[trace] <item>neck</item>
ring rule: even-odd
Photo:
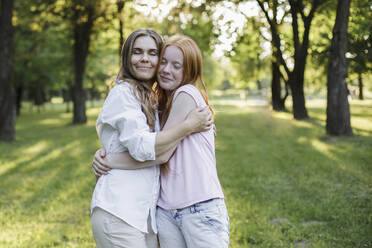
[[[139,81],[143,84],[144,84],[149,87],[152,88],[153,82],[151,81]]]

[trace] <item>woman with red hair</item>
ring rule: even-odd
[[[189,134],[210,129],[212,122],[208,120],[212,118],[207,112],[200,109],[192,112],[187,118],[178,125],[163,131],[159,131],[160,127],[157,112],[157,95],[153,88],[156,76],[156,71],[163,42],[162,38],[154,31],[150,29],[141,29],[132,33],[124,43],[121,60],[121,66],[115,85],[110,91],[105,101],[96,123],[97,131],[102,145],[108,154],[123,152],[127,152],[127,158],[134,163],[140,163],[144,165],[156,165],[136,170],[112,170],[104,175],[100,176],[95,187],[91,203],[92,223],[92,232],[98,248],[121,247],[150,248],[157,248],[158,244],[155,212],[159,193],[159,164],[167,161],[176,147],[176,142]]]
[[[169,161],[161,166],[160,183],[160,191],[156,216],[158,231],[158,236],[161,248],[212,247],[228,248],[229,240],[229,219],[224,200],[224,195],[217,174],[214,141],[214,129],[192,134],[183,139],[178,145]],[[205,84],[202,77],[202,57],[199,47],[191,38],[181,35],[175,35],[166,41],[160,54],[157,78],[160,87],[158,91],[159,97],[159,110],[162,130],[173,128],[181,123],[193,109],[198,107],[209,108],[213,112],[208,100]],[[130,163],[126,158],[129,154],[122,153],[106,156],[107,161],[103,160],[96,155],[96,159],[102,164],[107,164],[111,167],[122,169],[134,169],[142,167],[141,163]]]

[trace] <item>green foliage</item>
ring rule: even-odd
[[[15,35],[14,73],[14,79],[16,87],[23,85],[27,89],[31,92],[34,88],[39,87],[43,90],[61,89],[59,88],[65,84],[65,78],[71,74],[71,69],[68,67],[71,62],[71,53],[68,48],[69,44],[69,40],[66,36],[67,33],[66,26],[62,24],[60,18],[52,16],[49,11],[50,6],[47,2],[32,0],[34,1],[16,1],[14,17]]]
[[[203,78],[205,82],[208,91],[217,88],[222,82],[223,77],[224,79],[224,71],[229,68],[224,68],[221,61],[206,53],[203,57]]]
[[[13,22],[15,28],[14,47],[14,79],[16,88],[22,86],[26,89],[25,96],[36,88],[46,91],[58,92],[69,87],[73,81],[74,72],[73,65],[73,27],[70,20],[77,6],[83,7],[93,3],[98,10],[93,31],[84,79],[84,88],[94,92],[98,91],[105,95],[108,87],[118,72],[119,64],[119,24],[116,0],[103,0],[94,2],[83,0],[76,1],[66,0],[31,0],[29,1],[16,1]],[[162,20],[157,16],[163,12],[158,8],[164,1],[158,0],[157,5],[150,8],[149,15],[140,12],[141,8],[148,5],[148,1],[125,1],[125,5],[121,16],[124,24],[124,38],[137,28],[150,27],[167,37],[177,33],[189,35],[197,42],[204,55],[204,77],[209,89],[218,88],[224,80],[228,80],[236,88],[254,88],[257,80],[267,82],[270,78],[270,56],[265,56],[269,51],[262,45],[268,42],[270,32],[261,12],[258,16],[249,17],[242,31],[232,27],[230,23],[221,24],[222,15],[216,19],[212,16],[218,10],[218,6],[227,5],[238,12],[237,6],[245,2],[256,2],[251,0],[243,1],[184,1],[168,2],[174,6]],[[305,77],[308,92],[325,88],[327,57],[335,16],[336,0],[328,0],[322,5],[314,19],[310,35],[309,57]],[[367,87],[371,87],[371,60],[370,12],[371,0],[367,1],[352,1],[349,31],[349,64],[350,80],[355,80],[356,74],[360,71]],[[290,68],[293,58],[293,39],[292,28],[289,21],[288,1],[278,1],[279,16],[283,21],[277,25],[281,35],[284,56]],[[226,58],[218,59],[213,55],[214,47],[220,43],[219,36],[226,31],[230,37],[237,37],[232,50],[226,54],[231,63],[227,62]],[[300,24],[300,35],[304,31]],[[273,1],[267,1],[272,8]],[[309,8],[305,8],[305,14],[308,14]],[[304,1],[306,6],[312,1]],[[86,18],[82,14],[81,21]]]
[[[370,30],[372,29],[371,18],[372,18],[370,9],[372,5],[372,1],[352,1],[350,11],[348,31],[348,50],[346,55],[349,66],[348,68],[349,72],[349,83],[356,84],[356,78],[358,73],[365,74],[370,74],[371,70],[372,53],[371,49],[372,45]],[[331,1],[322,8],[322,12],[314,18],[314,27],[316,27],[316,32],[311,32],[311,38],[312,44],[310,48],[311,61],[310,65],[313,69],[308,74],[316,82],[318,82],[315,87],[319,88],[323,87],[326,80],[326,74],[328,59],[328,55],[330,44],[332,37],[332,31],[335,20],[336,12],[336,1]],[[372,87],[370,80],[364,80],[367,82],[367,86]]]
[[[118,33],[114,31],[109,29],[110,30],[100,32],[95,34],[92,41],[91,46],[91,52],[87,60],[87,67],[85,73],[85,78],[84,82],[86,88],[96,90],[100,92],[106,93],[108,88],[113,82],[119,70],[119,62],[118,43],[119,38]]]
[[[212,102],[217,113],[216,118],[217,131],[216,150],[218,173],[225,195],[230,218],[230,235],[231,247],[293,247],[302,241],[313,247],[369,247],[372,241],[372,174],[370,146],[372,146],[372,100],[351,102],[352,121],[355,138],[332,138],[323,136],[325,121],[325,102],[309,101],[311,121],[296,122],[289,113],[271,113],[267,107],[237,107],[222,100]],[[22,114],[16,125],[17,141],[10,144],[0,144],[0,220],[0,247],[8,248],[23,247],[94,247],[90,221],[90,203],[95,181],[90,165],[95,150],[100,146],[94,127],[99,108],[89,109],[87,126],[70,126],[71,114],[64,113],[64,105],[47,105],[47,111],[38,115],[28,112]]]
[[[326,5],[318,15],[314,17],[312,31],[310,34],[310,42],[309,51],[308,66],[305,73],[305,78],[310,79],[310,84],[308,87],[314,90],[318,90],[325,89],[327,78],[327,67],[330,44],[332,37],[332,31],[335,20],[336,10],[336,5]]]
[[[260,81],[264,79],[268,79],[268,75],[270,75],[270,56],[264,57],[265,50],[262,45],[264,41],[259,31],[262,27],[262,23],[257,22],[254,18],[250,18],[243,29],[243,33],[239,35],[235,44],[232,50],[227,54],[230,58],[233,65],[237,72],[236,71],[234,79],[238,88],[244,88],[246,87],[251,88],[255,87],[257,81]]]
[[[355,74],[359,74],[370,73],[372,69],[372,37],[371,33],[372,27],[372,21],[371,23],[372,15],[371,11],[372,5],[372,1],[355,1],[351,3],[351,11],[349,19],[348,37],[349,39],[348,46],[348,50],[349,72],[355,76]],[[370,81],[369,83],[368,87],[372,87],[372,83]]]

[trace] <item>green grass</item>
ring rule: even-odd
[[[313,101],[308,103],[311,119],[307,121],[294,121],[290,113],[273,113],[267,107],[237,106],[220,101],[215,102],[217,131],[216,152],[219,175],[225,194],[230,217],[230,239],[232,248],[245,247],[372,247],[372,101],[353,101],[351,106],[353,130],[356,136],[349,138],[333,138],[325,136],[325,104]],[[94,127],[99,108],[88,109],[88,124],[81,126],[71,126],[71,114],[64,113],[64,108],[58,107],[47,108],[39,114],[29,112],[28,107],[17,121],[16,130],[17,141],[10,144],[0,143],[0,247],[94,247],[90,224],[90,202],[95,180],[90,168],[92,157],[99,144]]]

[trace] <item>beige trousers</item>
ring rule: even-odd
[[[98,207],[95,207],[92,216],[92,229],[97,248],[158,248],[158,241],[157,236],[152,230],[150,223],[150,217],[148,220],[148,227],[149,233],[144,233],[126,223],[126,222],[104,210]]]

